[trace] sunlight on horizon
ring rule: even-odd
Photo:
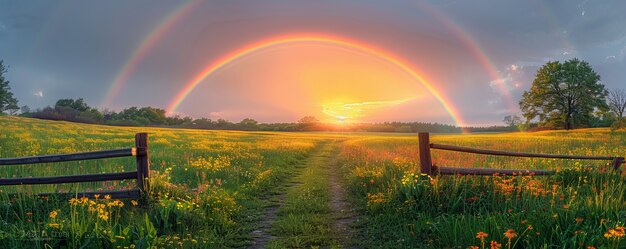
[[[206,80],[193,92],[180,108],[189,114],[203,117],[202,113],[219,112],[222,118],[236,120],[242,115],[253,114],[265,116],[269,119],[286,121],[299,119],[304,116],[314,116],[322,121],[334,123],[373,122],[380,120],[426,120],[436,118],[448,119],[448,114],[422,84],[401,68],[374,56],[336,47],[314,44],[275,48],[238,60]],[[211,110],[204,110],[200,113],[194,113],[197,106],[211,106]],[[223,100],[223,96],[237,96],[236,99]],[[416,108],[424,108],[419,112],[415,112]]]
[[[375,115],[377,111],[378,112],[383,111],[390,108],[410,101],[415,98],[406,98],[406,99],[386,101],[370,101],[351,103],[345,103],[337,102],[322,104],[322,113],[333,118],[335,122],[340,123],[344,123],[355,122],[359,121],[359,118],[366,117],[371,115]]]

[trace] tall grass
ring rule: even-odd
[[[132,147],[134,134],[138,132],[148,132],[152,174],[150,195],[145,206],[134,200],[111,200],[101,196],[97,199],[81,199],[39,198],[32,194],[43,192],[74,192],[92,190],[116,190],[136,187],[135,180],[90,183],[0,187],[0,248],[44,247],[123,248],[138,247],[180,248],[241,247],[247,245],[263,205],[260,197],[283,179],[291,175],[296,163],[306,157],[325,136],[279,133],[261,133],[148,128],[126,128],[56,122],[10,117],[0,117],[0,157],[16,157]],[[0,172],[2,178],[63,175],[129,171],[135,170],[134,158],[124,158],[32,165],[4,166]]]
[[[494,157],[433,150],[433,160],[435,164],[449,166],[507,168],[522,169],[556,169],[558,174],[551,176],[443,176],[435,177],[419,174],[419,167],[416,138],[371,138],[345,143],[342,153],[352,195],[365,217],[359,226],[362,230],[363,247],[400,248],[423,247],[439,248],[450,247],[465,248],[473,246],[482,247],[498,246],[506,248],[534,248],[555,247],[564,248],[595,247],[616,248],[625,247],[623,226],[626,221],[626,185],[622,175],[613,171],[608,162]],[[486,135],[434,136],[433,143],[458,145],[499,150],[582,155],[623,155],[625,147],[624,140],[626,134],[610,132],[606,130],[582,130],[573,132],[552,132]]]
[[[149,128],[127,128],[57,122],[0,116],[0,157],[15,157],[132,147],[134,143],[133,134],[148,131],[152,174],[150,196],[144,202],[112,200],[105,196],[89,199],[62,199],[57,196],[42,198],[32,194],[43,192],[73,192],[91,190],[115,190],[133,188],[136,184],[133,180],[109,182],[0,187],[0,248],[48,247],[117,248],[222,248],[248,246],[269,194],[282,189],[276,187],[302,170],[295,170],[303,161],[311,161],[311,168],[299,176],[303,184],[291,189],[272,231],[276,236],[290,239],[273,241],[269,246],[336,245],[329,223],[327,167],[314,156],[316,148],[340,138],[343,142],[339,151],[326,151],[331,154],[339,153],[341,169],[351,196],[362,217],[356,228],[361,248],[466,248],[470,247],[501,248],[617,248],[626,247],[623,237],[626,220],[626,186],[623,175],[612,171],[607,162],[579,160],[559,160],[487,156],[433,150],[433,163],[442,166],[507,168],[514,169],[552,169],[558,172],[552,176],[451,176],[431,177],[420,174],[417,137],[409,135],[245,132]],[[624,156],[626,152],[626,133],[599,129],[575,131],[477,135],[439,135],[430,139],[435,143],[499,150],[597,156]],[[62,175],[131,171],[137,167],[133,158],[112,159],[30,165],[2,166],[0,178]],[[303,188],[320,189],[310,201],[299,194]],[[290,217],[297,217],[293,210],[313,210],[306,215],[290,222]],[[301,240],[305,234],[316,234],[309,241]],[[306,221],[319,215],[322,219]],[[320,223],[312,228],[313,221]],[[322,238],[327,241],[313,241]]]

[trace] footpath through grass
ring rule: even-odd
[[[314,154],[320,142],[329,140],[328,135],[320,134],[188,130],[138,127],[116,127],[59,122],[13,117],[0,117],[0,157],[17,157],[47,154],[56,154],[130,147],[134,145],[134,133],[148,131],[152,175],[150,196],[146,207],[129,200],[113,200],[101,195],[99,199],[74,199],[70,201],[53,198],[37,198],[33,193],[48,192],[70,192],[92,190],[117,190],[135,187],[134,180],[68,184],[0,187],[0,248],[168,248],[239,248],[249,246],[264,205],[263,197],[270,195],[274,189],[295,174],[297,166]],[[134,158],[110,159],[30,165],[3,166],[0,178],[67,175],[130,171],[136,169]],[[10,193],[21,193],[17,197]]]
[[[247,132],[99,126],[0,116],[0,157],[15,157],[132,147],[134,132],[148,132],[152,173],[150,198],[147,206],[107,198],[66,200],[36,198],[33,193],[96,190],[119,190],[136,186],[134,181],[26,186],[4,186],[0,188],[0,248],[153,248],[241,248],[255,245],[253,231],[258,230],[263,220],[267,220],[266,233],[270,242],[256,243],[272,248],[346,247],[338,225],[336,198],[337,179],[344,179],[349,195],[359,210],[358,246],[365,248],[465,248],[469,247],[534,248],[626,248],[626,177],[615,172],[604,162],[485,156],[441,151],[433,151],[433,162],[442,166],[543,169],[557,170],[557,175],[547,177],[459,176],[431,177],[420,175],[417,135]],[[582,129],[573,131],[478,135],[450,135],[432,136],[435,143],[508,151],[599,156],[626,156],[626,133],[597,129]],[[133,158],[112,159],[32,165],[4,166],[0,178],[104,173],[135,170]],[[276,202],[271,219],[266,218],[267,202]],[[336,158],[342,169],[335,168]]]
[[[294,177],[294,185],[286,189],[286,199],[283,206],[277,211],[277,218],[272,227],[272,233],[277,237],[269,243],[267,248],[304,248],[320,246],[329,246],[333,248],[339,248],[338,234],[333,230],[334,215],[329,204],[331,198],[329,178],[330,172],[330,161],[337,151],[337,142],[326,142],[320,150],[308,159],[305,167],[298,176]]]

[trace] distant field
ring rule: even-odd
[[[395,135],[386,134],[292,133],[219,131],[148,128],[127,128],[79,124],[0,116],[0,158],[132,147],[135,132],[148,132],[152,175],[150,196],[145,204],[127,200],[63,200],[35,198],[29,194],[40,192],[71,192],[102,189],[120,189],[134,186],[135,181],[73,184],[0,187],[0,247],[57,247],[170,248],[266,247],[271,248],[349,247],[380,248],[430,248],[483,246],[488,249],[492,242],[506,248],[550,247],[569,248],[593,246],[599,248],[618,248],[626,246],[622,240],[626,221],[626,186],[621,175],[611,171],[605,162],[576,160],[524,159],[433,151],[433,162],[438,165],[452,166],[558,170],[555,176],[501,177],[446,176],[433,178],[419,175],[417,134]],[[596,129],[554,132],[466,135],[434,135],[431,140],[436,143],[502,150],[579,155],[626,155],[626,133]],[[1,178],[131,171],[136,167],[133,158],[2,167]],[[354,207],[354,212],[343,212],[346,205]]]

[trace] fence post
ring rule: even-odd
[[[432,168],[432,162],[430,150],[429,133],[425,132],[420,132],[419,134],[418,132],[419,142],[419,147],[420,163],[421,173],[429,175],[433,175]]]
[[[147,133],[137,133],[135,136],[135,145],[137,152],[136,156],[137,170],[137,183],[140,190],[144,193],[148,190],[149,185],[150,169],[149,165],[148,146],[148,137]]]
[[[624,157],[617,157],[613,160],[612,165],[614,169],[614,170],[618,170],[621,164],[623,164],[625,161]]]

